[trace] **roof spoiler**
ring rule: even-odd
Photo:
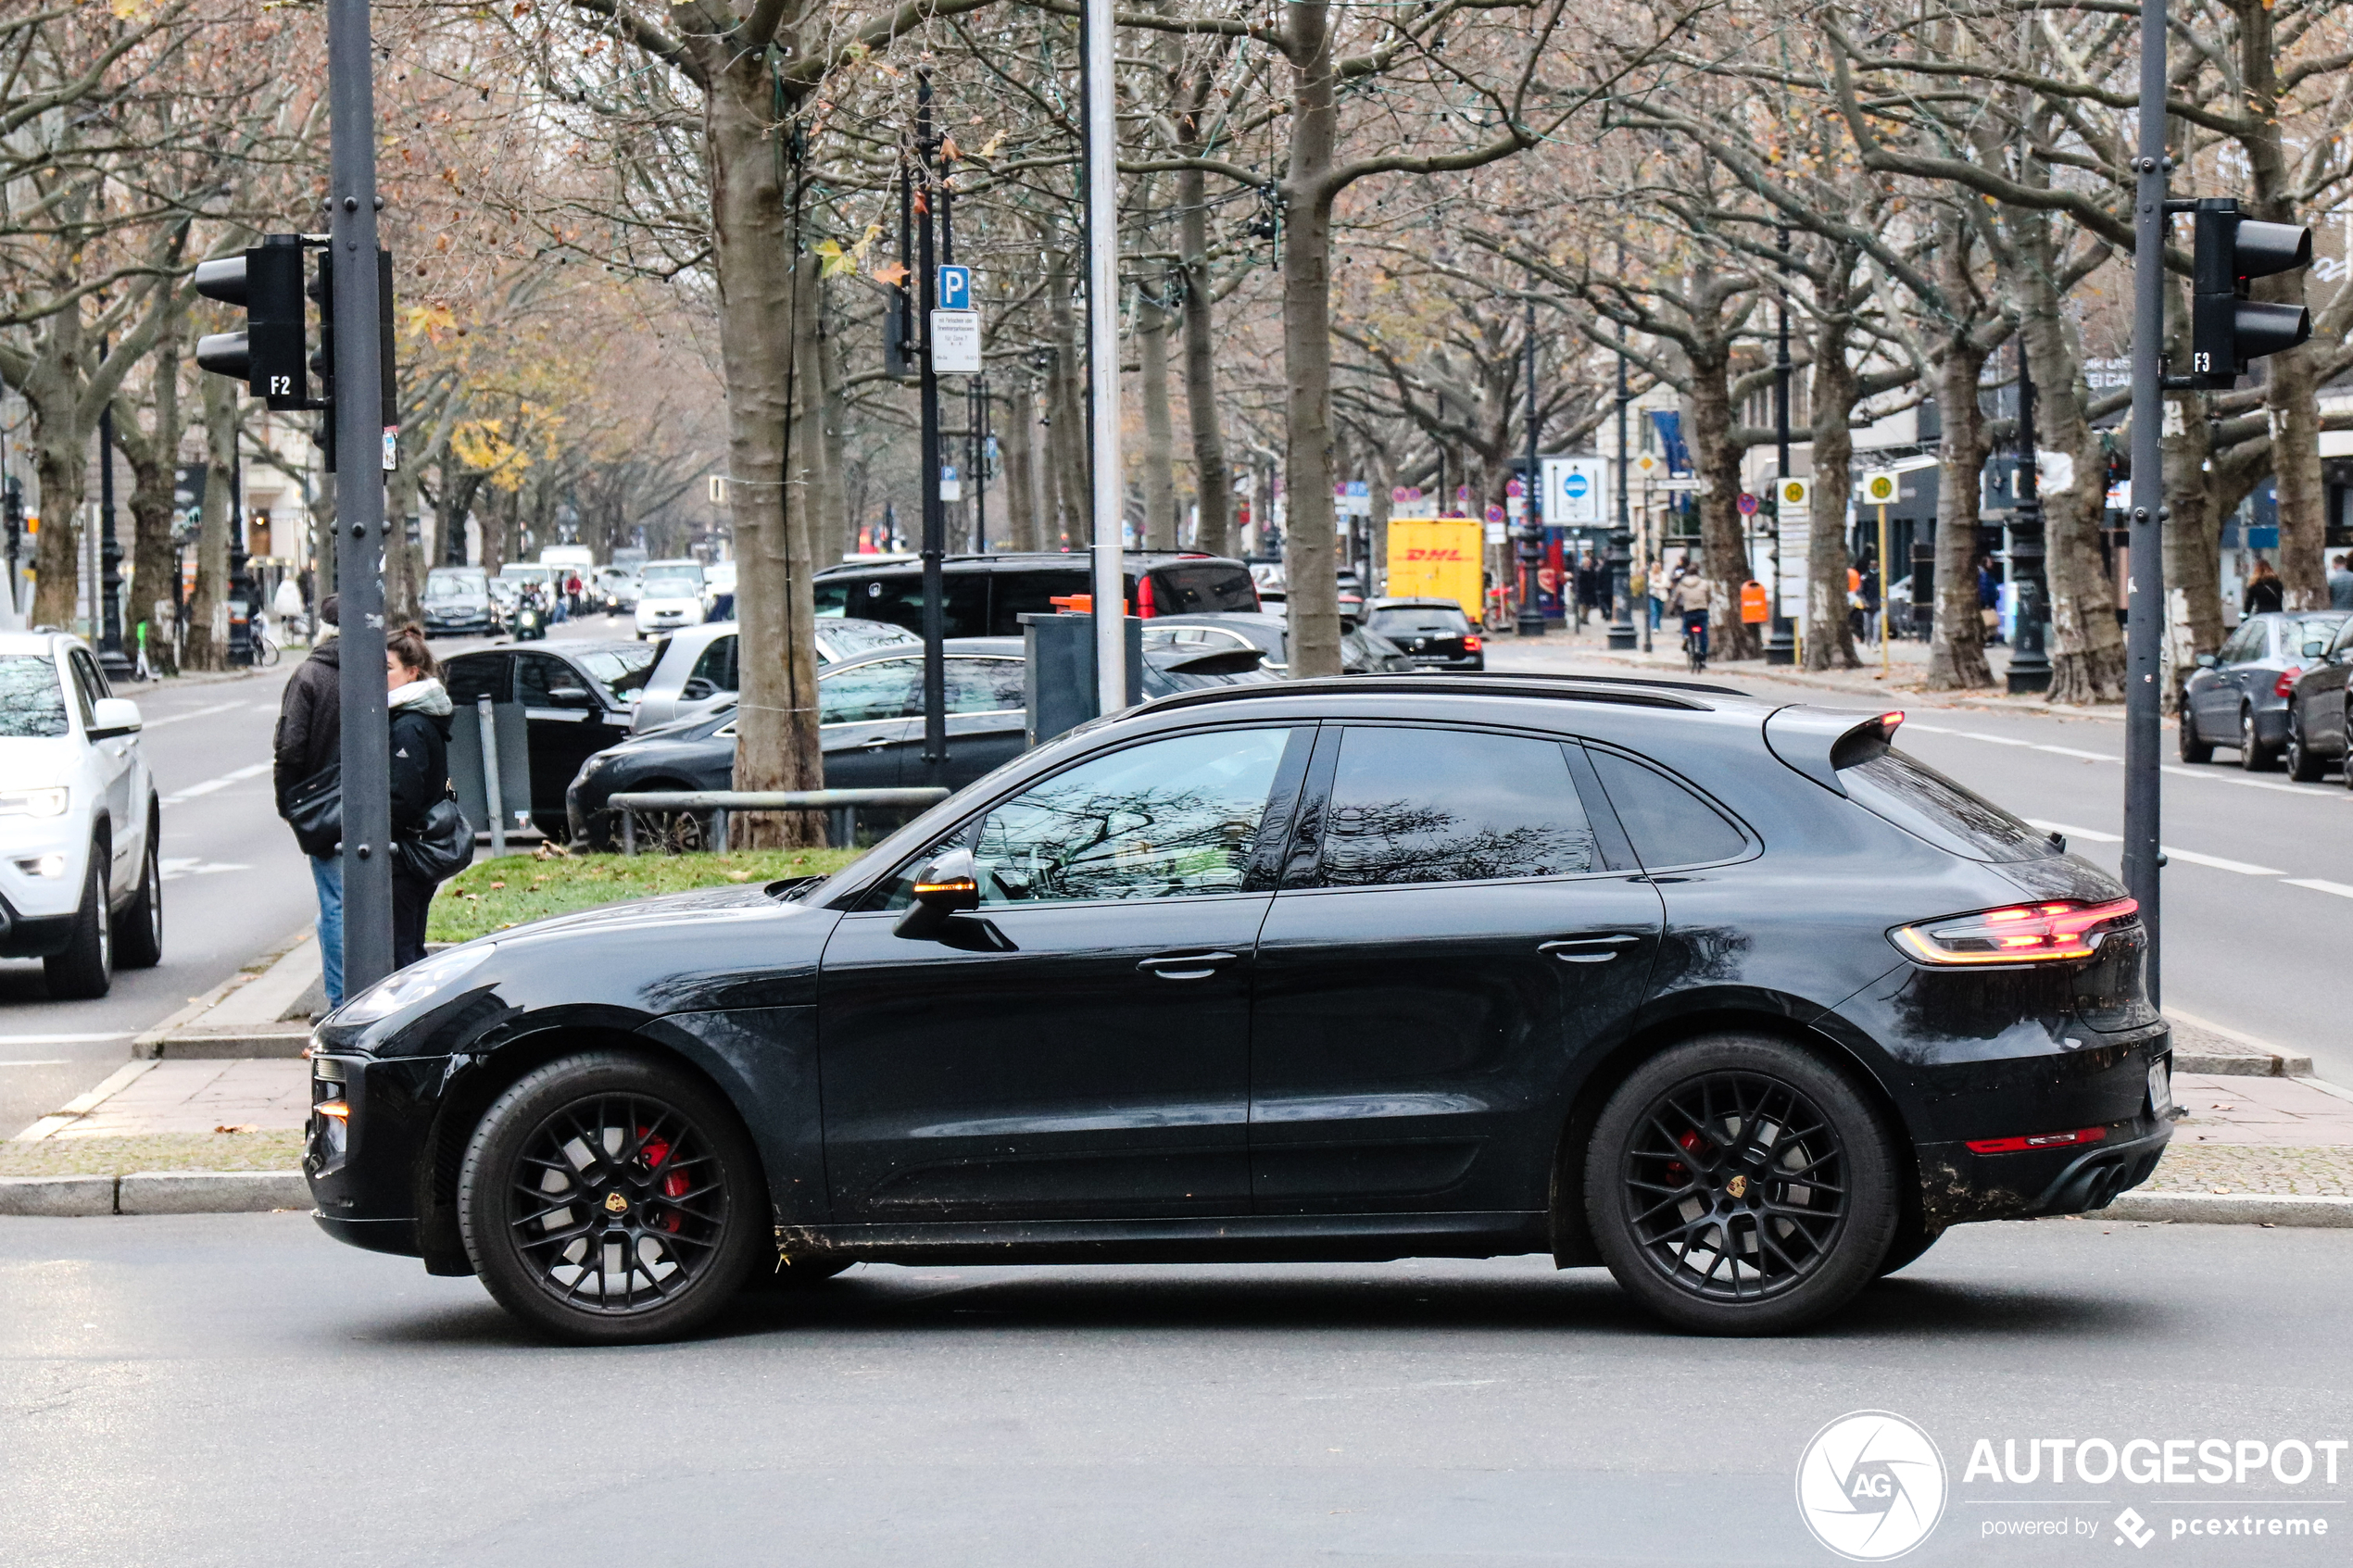
[[[1775,710],[1765,720],[1764,734],[1769,750],[1783,763],[1836,794],[1846,795],[1839,771],[1885,755],[1906,714],[1896,709],[1861,717],[1855,713],[1795,704]]]

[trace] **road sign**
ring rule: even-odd
[[[1859,497],[1864,504],[1878,507],[1894,505],[1901,497],[1900,479],[1894,470],[1876,470],[1864,474]]]
[[[973,308],[971,290],[971,270],[967,266],[950,264],[939,266],[937,270],[937,307],[945,310],[969,310]]]
[[[1791,508],[1802,508],[1808,505],[1810,498],[1810,480],[1792,477],[1777,481],[1777,496],[1784,516]]]
[[[930,349],[934,371],[937,374],[977,374],[983,370],[980,322],[978,312],[965,309],[937,309],[930,312]]]
[[[1505,509],[1501,506],[1491,504],[1486,509],[1486,521],[1491,524],[1500,524],[1506,521]]]
[[[944,503],[962,500],[962,488],[960,477],[956,467],[944,464],[940,470],[939,497]]]
[[[1753,516],[1758,511],[1760,504],[1759,498],[1753,493],[1743,492],[1739,495],[1736,503],[1737,509],[1742,516]]]
[[[1541,461],[1542,521],[1550,526],[1589,527],[1604,523],[1603,499],[1606,489],[1604,460],[1598,456],[1544,457]]]

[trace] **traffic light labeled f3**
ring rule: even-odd
[[[2309,338],[2309,314],[2303,306],[2253,301],[2249,297],[2249,280],[2309,266],[2312,241],[2309,228],[2242,218],[2235,198],[2202,198],[2195,204],[2195,228],[2192,381],[2211,390],[2230,387],[2250,360],[2287,349]]]
[[[247,324],[244,331],[204,335],[198,342],[196,358],[201,369],[242,380],[274,410],[298,409],[310,406],[305,365],[306,339],[303,245],[299,235],[273,234],[239,256],[202,262],[195,271],[194,287],[204,296],[245,307]]]

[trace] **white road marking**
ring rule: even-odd
[[[2035,744],[2022,739],[1978,732],[1955,731],[1951,733],[1961,736],[1992,744],[2023,747],[2032,746]]]
[[[2286,873],[2280,870],[2182,849],[2171,846],[2160,846],[2166,859],[2252,876],[2284,877]]]
[[[2032,748],[2040,751],[2088,760],[2120,764],[2124,759],[2120,757],[2059,746],[2035,744]]]
[[[240,769],[216,778],[201,782],[162,797],[162,804],[174,805],[218,791],[271,771],[271,762],[262,762]]]
[[[0,1060],[0,1070],[18,1068],[44,1068],[53,1066],[77,1064],[67,1059],[49,1059],[45,1060]]]
[[[2160,764],[2160,771],[2165,775],[2291,794],[2306,799],[2327,797],[2353,801],[2353,790],[2332,790],[2320,785],[2305,785],[2255,778],[2223,769]],[[2086,760],[2122,763],[2120,757],[2064,746],[2034,743],[2003,735],[1907,722],[1906,728],[2002,746],[2022,747]]]
[[[197,858],[161,858],[159,861],[159,881],[170,882],[186,875],[244,871],[253,869],[249,864],[205,861]]]
[[[2102,843],[2122,843],[2122,835],[2054,822],[2028,819],[2029,825],[2045,832],[2057,832],[2070,840],[2079,839]]]
[[[132,1038],[132,1031],[103,1033],[0,1035],[0,1047],[14,1045],[38,1045],[99,1043]]]
[[[2353,899],[2353,885],[2322,879],[2287,878],[2285,884],[2302,887]]]
[[[233,710],[245,705],[239,702],[231,702],[155,718],[144,719],[142,730],[149,730],[186,720],[195,719]]]

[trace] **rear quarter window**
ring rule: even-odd
[[[1712,863],[1735,859],[1748,852],[1748,839],[1719,809],[1690,787],[1642,763],[1595,747],[1588,750],[1604,791],[1644,870],[1654,871],[1667,867]]]
[[[1868,761],[1841,770],[1839,776],[1850,797],[1874,814],[1942,848],[1969,859],[1990,862],[2012,862],[2057,855],[2059,851],[2045,834],[1934,769],[1899,750],[1891,749]]]

